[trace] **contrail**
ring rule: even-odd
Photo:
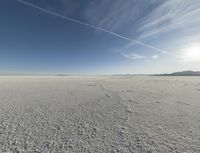
[[[83,25],[90,28],[104,32],[119,38],[132,42],[134,42],[142,46],[155,50],[164,54],[166,54],[172,56],[176,56],[176,55],[169,53],[169,52],[162,49],[160,49],[151,45],[149,45],[140,41],[126,37],[111,31],[105,29],[97,26],[95,26],[91,24],[86,23],[78,20],[67,17],[57,13],[51,11],[40,7],[28,2],[26,2],[23,0],[14,0],[16,1],[27,6],[31,7],[36,9],[47,13],[64,19],[78,24]]]

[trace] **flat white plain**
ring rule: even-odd
[[[184,152],[191,153],[200,153],[200,77],[113,77],[109,76],[101,77],[88,77],[84,76],[72,77],[67,76],[53,77],[45,77],[0,77],[0,152],[40,153],[47,152],[65,153],[91,152],[102,153],[106,152],[115,153],[120,152],[127,153],[131,152],[136,153],[170,153],[168,152],[180,153]]]

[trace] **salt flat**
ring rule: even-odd
[[[49,152],[62,153],[77,153],[81,152],[94,153],[157,153],[200,153],[200,77],[110,77],[112,76],[99,77],[95,76],[91,77],[82,76],[74,77],[49,77],[0,77],[0,152],[15,153],[45,153]]]

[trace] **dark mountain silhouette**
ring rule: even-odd
[[[200,71],[183,71],[179,72],[176,72],[168,74],[160,74],[154,76],[200,76]]]

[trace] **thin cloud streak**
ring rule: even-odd
[[[147,57],[139,54],[131,53],[124,53],[121,55],[132,60],[146,59],[145,58]]]
[[[97,30],[107,33],[114,36],[128,41],[133,42],[145,47],[152,49],[161,53],[166,54],[170,56],[177,57],[176,55],[172,54],[167,51],[164,50],[147,44],[137,40],[126,37],[111,31],[105,29],[97,26],[95,26],[91,24],[86,23],[81,21],[70,18],[54,12],[48,10],[35,5],[28,2],[26,2],[22,0],[14,0],[17,1],[17,2],[22,4],[36,9],[47,13],[64,19],[81,25]]]
[[[154,59],[158,59],[160,57],[157,55],[152,55],[151,58]]]
[[[199,26],[200,21],[198,17],[200,12],[199,6],[200,8],[200,3],[196,2],[193,0],[168,0],[160,5],[160,6],[154,9],[151,13],[146,16],[140,24],[141,25],[138,31],[141,32],[139,39],[143,39],[150,38],[154,36],[169,32],[173,32],[171,31],[176,30],[182,31],[181,30],[187,31],[192,28],[196,27],[200,27]]]
[[[117,0],[111,4],[108,0],[103,0],[100,2],[98,1],[92,5],[87,8],[85,15],[90,23],[97,25],[99,27],[103,27],[112,31],[116,33],[123,31],[129,37],[140,42],[145,42],[144,44],[136,43],[149,48],[158,51],[164,54],[169,54],[177,59],[180,59],[180,56],[176,53],[179,48],[176,46],[178,45],[182,46],[183,42],[179,39],[185,39],[192,34],[192,39],[189,40],[190,43],[194,37],[199,34],[200,26],[200,20],[199,16],[200,12],[200,3],[195,0],[169,0],[165,1],[161,0],[129,0],[125,1],[121,0]],[[131,42],[120,49],[112,52],[114,52],[122,54],[126,51],[128,47],[133,48],[131,52],[136,52],[132,46],[137,42]],[[156,42],[160,44],[158,48],[168,48],[169,52],[158,50],[152,47],[152,45],[146,46],[148,42]],[[174,40],[178,43],[175,45]],[[177,38],[175,37],[180,36]]]

